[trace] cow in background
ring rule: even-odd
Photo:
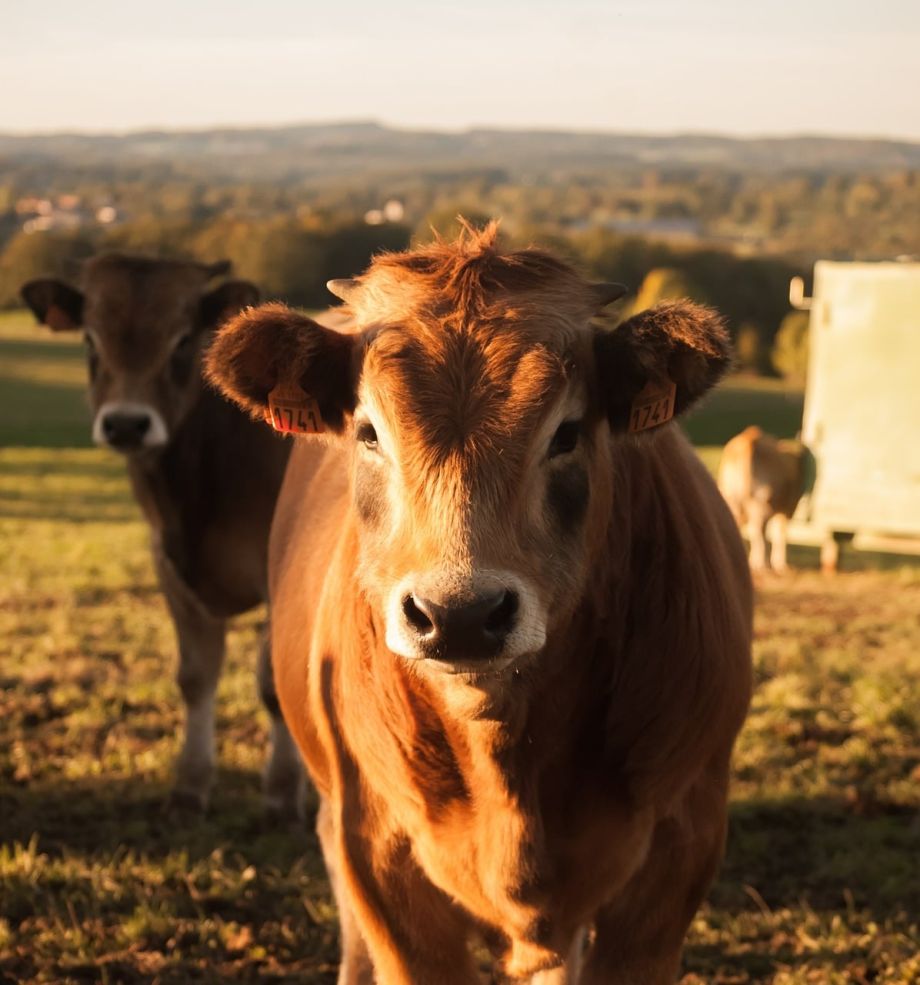
[[[355,324],[337,332],[278,304],[248,310],[222,328],[208,354],[209,377],[257,419],[285,410],[303,431],[324,430],[323,440],[297,440],[273,522],[270,555],[273,648],[279,699],[322,798],[317,827],[342,918],[341,985],[469,985],[480,980],[467,943],[483,938],[509,977],[541,984],[664,985],[676,979],[684,935],[724,851],[729,755],[749,702],[752,590],[743,543],[717,488],[670,417],[689,408],[730,364],[728,336],[714,311],[690,303],[662,304],[604,332],[592,317],[623,290],[588,283],[569,266],[539,250],[501,251],[490,229],[406,253],[380,256],[357,282],[330,285],[347,300]]]
[[[272,513],[289,453],[289,445],[202,385],[201,359],[215,329],[225,318],[258,301],[257,287],[239,279],[210,284],[230,270],[230,263],[205,264],[109,253],[84,264],[80,288],[52,279],[33,280],[22,287],[21,295],[38,320],[55,331],[82,331],[86,343],[93,440],[124,455],[133,491],[150,528],[154,563],[175,627],[179,648],[178,682],[186,708],[186,725],[173,796],[176,803],[205,807],[214,770],[215,692],[223,660],[227,619],[255,607],[267,599],[267,540]],[[264,778],[268,806],[285,812],[294,809],[301,765],[276,703],[267,637],[258,662],[261,693],[272,719],[272,750]]]
[[[787,526],[804,491],[807,450],[800,442],[777,440],[757,426],[750,426],[730,440],[724,447],[718,471],[718,485],[740,528],[747,529],[750,542],[750,565],[754,571],[763,571],[766,567],[766,546],[768,525],[771,545],[770,565],[774,571],[781,573],[787,570]]]

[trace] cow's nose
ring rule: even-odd
[[[517,619],[520,598],[514,591],[501,588],[480,594],[471,599],[435,601],[420,595],[410,594],[403,599],[402,610],[409,631],[418,641],[426,655],[444,661],[472,661],[494,657],[500,652]]]
[[[140,447],[151,426],[151,416],[146,413],[135,413],[120,411],[113,411],[106,414],[102,421],[102,429],[106,442],[114,448],[127,451]]]

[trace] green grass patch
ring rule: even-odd
[[[38,324],[26,312],[0,313],[0,393],[2,397],[0,408],[0,446],[52,447],[56,448],[87,447],[91,444],[89,411],[86,396],[86,370],[82,339],[79,333],[54,333]]]
[[[731,377],[721,384],[683,418],[682,423],[692,442],[701,446],[722,446],[731,438],[749,425],[756,424],[765,431],[779,438],[794,438],[801,428],[805,393],[800,389],[790,387],[778,380],[743,377]]]

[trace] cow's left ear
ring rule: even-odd
[[[612,331],[599,332],[594,341],[599,390],[614,431],[643,431],[684,412],[720,379],[732,363],[731,343],[722,318],[714,309],[687,301],[663,303],[633,316]],[[649,407],[648,413],[636,410]]]
[[[260,297],[258,288],[250,282],[242,280],[229,280],[202,296],[199,309],[202,327],[216,328],[229,318],[245,308],[258,304]]]
[[[82,293],[68,284],[54,279],[44,278],[26,282],[20,289],[20,295],[39,323],[46,325],[54,331],[74,331],[82,326],[83,316],[84,297]]]
[[[269,419],[269,393],[277,388],[287,390],[298,387],[318,408],[323,430],[341,432],[346,417],[355,408],[356,368],[362,337],[336,332],[279,303],[270,303],[245,311],[233,318],[218,331],[205,356],[205,374],[210,382],[256,419]]]

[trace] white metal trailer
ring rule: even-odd
[[[801,280],[792,283],[789,296],[796,306],[810,309],[809,352],[802,439],[814,457],[813,487],[800,503],[791,535],[796,539],[822,543],[822,562],[828,567],[835,566],[840,544],[855,538],[857,546],[920,553],[920,262],[857,263],[820,261],[815,265],[813,298],[803,298]]]

